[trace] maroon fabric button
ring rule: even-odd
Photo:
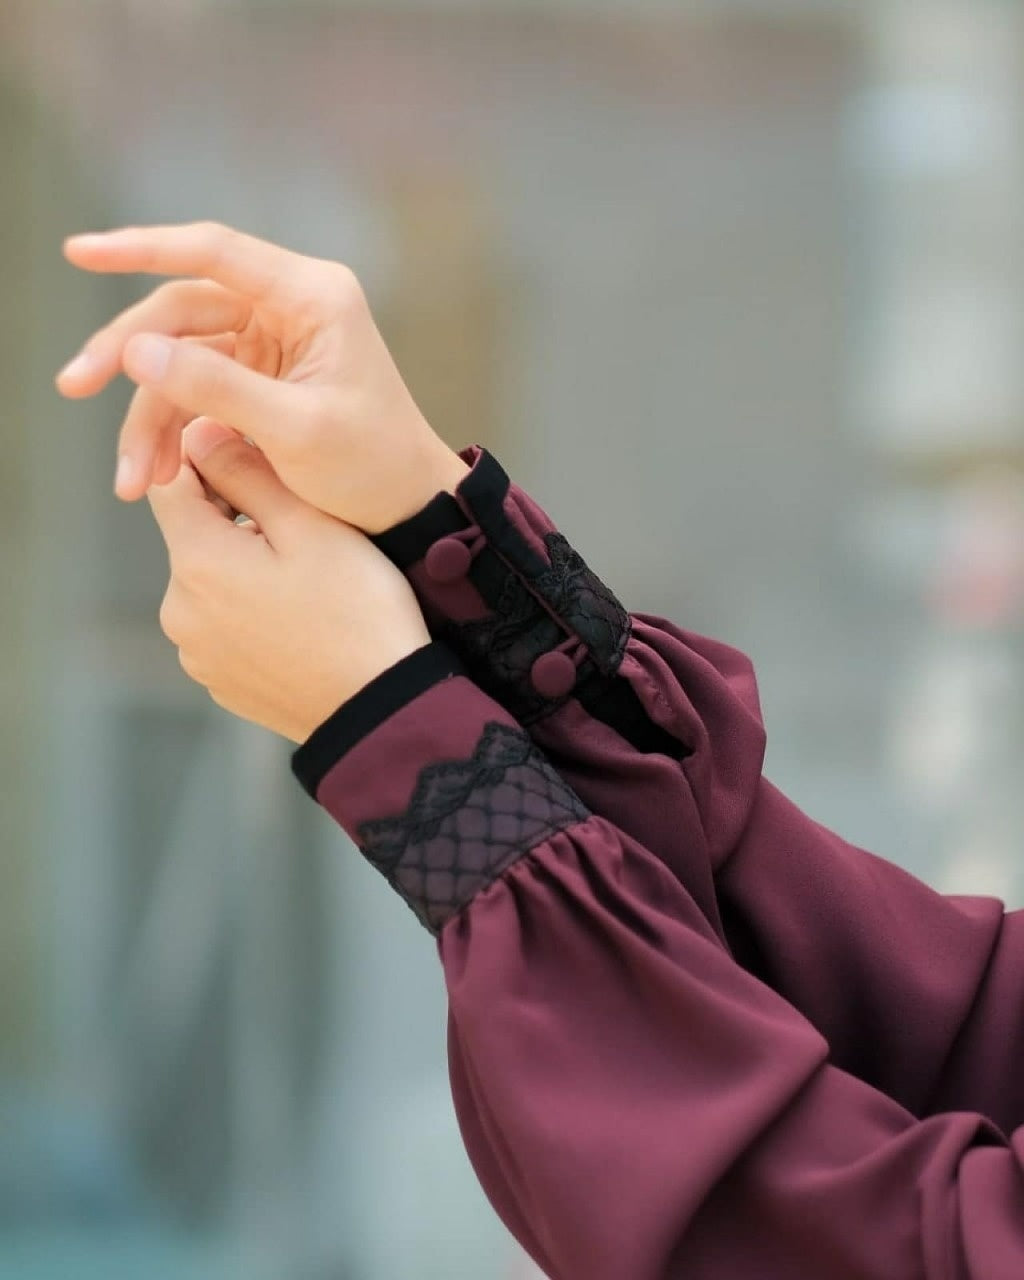
[[[531,670],[531,681],[536,691],[544,697],[554,699],[564,697],[574,688],[576,681],[576,667],[572,660],[566,653],[555,651],[540,656],[533,664]]]
[[[432,580],[438,583],[453,583],[467,576],[472,560],[472,555],[465,543],[454,537],[444,537],[429,548],[425,558],[426,572]]]

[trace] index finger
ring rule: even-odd
[[[315,260],[213,221],[186,224],[124,227],[104,232],[76,234],[64,240],[64,254],[73,264],[90,271],[110,273],[141,273],[205,277],[270,308],[286,309],[298,303],[310,301],[317,294]]]

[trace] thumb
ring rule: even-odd
[[[252,518],[273,546],[286,541],[304,514],[307,506],[282,483],[261,451],[248,443],[236,432],[223,424],[208,418],[202,418],[190,424],[183,434],[183,452],[207,487],[233,509]]]

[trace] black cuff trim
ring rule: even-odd
[[[458,492],[487,538],[489,545],[507,560],[510,565],[531,580],[544,573],[549,567],[546,561],[536,553],[506,516],[504,502],[511,484],[509,477],[495,457],[483,449],[474,468],[459,486]]]
[[[542,574],[548,567],[543,558],[536,554],[506,518],[504,502],[511,485],[510,478],[495,457],[482,448],[478,460],[456,489],[457,497],[445,491],[438,493],[422,510],[401,523],[371,537],[371,541],[403,571],[424,558],[430,547],[439,539],[466,529],[472,522],[463,509],[468,509],[492,546],[514,566],[531,577]]]
[[[437,494],[423,509],[406,520],[379,534],[371,535],[370,540],[401,570],[405,570],[423,558],[431,546],[441,538],[464,530],[470,523],[455,497],[445,490]]]
[[[466,669],[456,654],[444,644],[435,642],[421,648],[387,669],[347,701],[314,731],[306,741],[293,752],[291,763],[294,774],[310,796],[315,799],[322,780],[344,755],[395,713],[428,689],[452,676],[466,674]]]

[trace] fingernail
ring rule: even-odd
[[[118,460],[115,479],[115,492],[123,496],[126,489],[130,488],[138,473],[134,460],[129,455],[122,455]]]
[[[140,335],[132,339],[125,351],[126,365],[145,381],[159,381],[166,373],[174,345],[170,339],[156,335]]]
[[[239,438],[237,432],[218,422],[211,420],[204,420],[191,423],[184,434],[186,451],[190,459],[200,463],[209,454],[227,440]]]
[[[58,378],[63,379],[69,377],[74,378],[82,376],[94,370],[97,365],[96,357],[87,352],[81,352],[70,360],[59,372]]]

